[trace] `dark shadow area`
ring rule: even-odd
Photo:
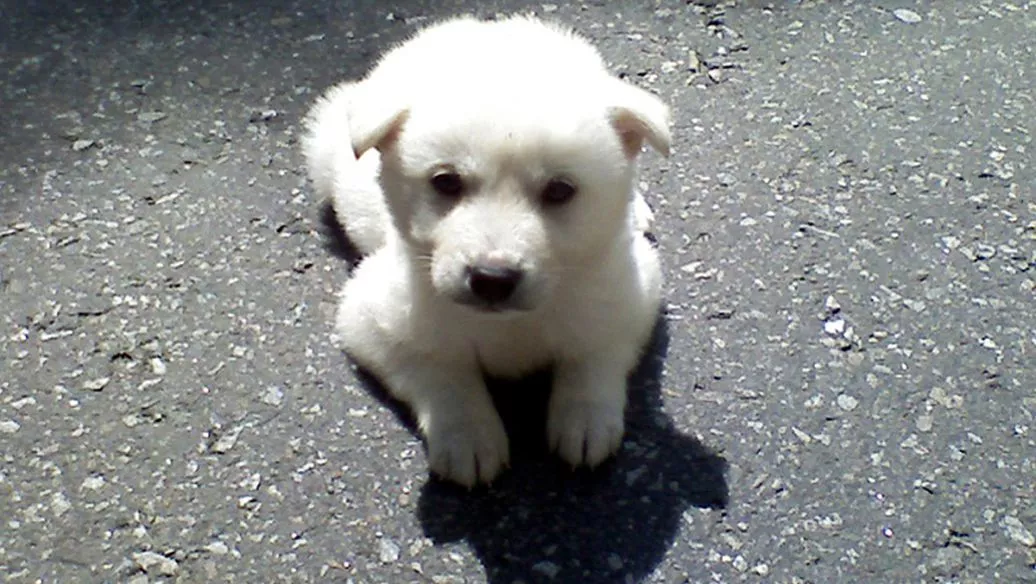
[[[338,219],[330,200],[326,200],[320,206],[319,215],[320,231],[323,236],[325,249],[333,255],[349,263],[350,269],[355,267],[362,257],[359,251],[349,239],[341,223]]]
[[[546,450],[545,417],[550,375],[544,373],[516,383],[491,382],[492,391],[511,438],[513,466],[491,487],[469,491],[433,478],[421,491],[418,517],[427,536],[437,543],[467,541],[483,564],[489,583],[541,582],[619,583],[643,578],[657,566],[677,536],[684,511],[689,508],[726,508],[728,501],[725,460],[694,438],[679,433],[662,411],[660,375],[669,340],[665,317],[660,317],[649,349],[630,381],[630,400],[626,415],[627,433],[619,455],[594,471],[573,471]]]

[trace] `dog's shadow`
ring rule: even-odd
[[[661,377],[669,339],[666,319],[660,314],[649,347],[636,371],[631,375],[625,439],[618,455],[594,471],[573,471],[546,450],[546,411],[551,377],[547,371],[517,382],[490,380],[489,385],[511,441],[512,466],[490,486],[469,491],[433,477],[421,489],[418,505],[419,519],[425,535],[438,544],[465,541],[481,561],[490,583],[540,582],[622,583],[640,580],[654,570],[676,538],[685,511],[692,507],[722,509],[727,505],[726,461],[693,437],[680,433],[662,410]],[[365,386],[417,434],[408,409],[391,398],[373,377],[360,375]],[[328,242],[328,248],[350,250],[338,256],[355,263],[355,255],[345,242]],[[324,233],[333,238],[343,234],[326,212],[324,218],[333,222]]]

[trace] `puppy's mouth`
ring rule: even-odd
[[[503,302],[489,302],[474,295],[467,291],[453,297],[454,302],[480,314],[495,316],[505,317],[531,311],[532,307],[516,298],[509,299]]]

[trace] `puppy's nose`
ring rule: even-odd
[[[523,276],[522,271],[513,268],[479,265],[467,267],[468,285],[471,292],[479,299],[489,304],[498,304],[504,302],[510,298],[518,286]]]

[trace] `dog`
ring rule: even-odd
[[[425,441],[430,472],[466,487],[492,482],[509,464],[509,440],[483,376],[515,378],[550,367],[553,374],[546,435],[551,449],[573,466],[596,466],[618,450],[623,436],[628,376],[639,360],[659,314],[663,277],[656,250],[645,236],[653,215],[635,186],[636,161],[646,144],[668,157],[670,146],[670,110],[658,97],[610,74],[597,49],[568,28],[526,16],[490,21],[462,16],[431,25],[386,53],[365,77],[330,88],[310,110],[303,142],[304,158],[317,195],[329,198],[348,238],[363,256],[341,292],[334,333],[346,354],[381,381],[390,394],[410,407]]]

